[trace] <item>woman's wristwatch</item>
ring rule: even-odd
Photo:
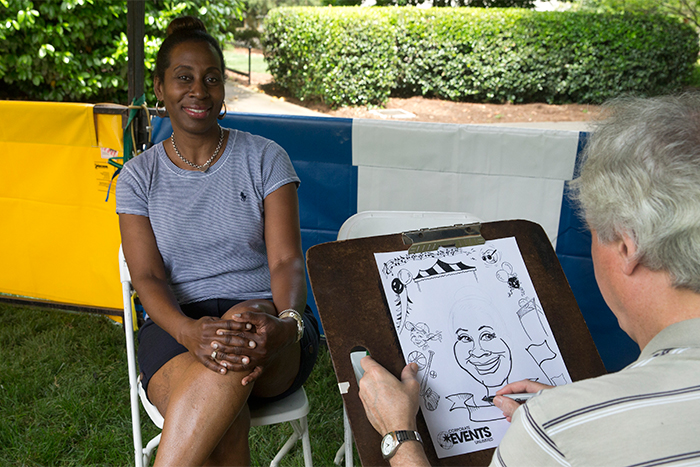
[[[293,309],[287,309],[278,314],[278,318],[281,319],[289,317],[293,318],[296,322],[297,326],[297,334],[295,342],[296,343],[300,341],[304,333],[304,323],[300,313]]]
[[[381,442],[381,452],[384,458],[388,460],[393,457],[401,443],[408,441],[417,441],[423,443],[421,436],[417,431],[401,430],[388,432],[383,438]]]

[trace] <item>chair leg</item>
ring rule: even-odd
[[[291,420],[290,423],[294,432],[279,451],[271,463],[269,467],[278,467],[281,460],[292,448],[299,439],[302,439],[305,467],[313,467],[312,462],[312,457],[307,417],[305,416],[298,420]]]
[[[312,453],[311,451],[310,436],[308,428],[308,421],[306,417],[303,417],[300,422],[303,430],[302,438],[302,442],[304,455],[304,459],[305,467],[313,467]]]
[[[150,462],[153,452],[160,442],[161,436],[161,432],[157,436],[150,440],[146,447],[143,450],[143,466],[145,467],[149,466]]]
[[[295,421],[290,421],[294,429],[294,432],[283,446],[279,451],[271,463],[269,467],[278,467],[281,460],[291,449],[294,445],[300,438],[299,434],[295,425],[294,426]]]
[[[138,395],[134,396],[134,391],[132,388],[131,393],[132,430],[132,434],[135,458],[135,467],[143,467],[149,465],[143,461],[144,456],[142,445],[142,437],[140,423],[140,417],[138,403]]]
[[[342,443],[336,454],[334,458],[334,464],[340,466],[345,455],[345,443]]]
[[[334,460],[334,464],[340,466],[344,457],[346,467],[353,467],[353,438],[352,431],[347,413],[344,405],[343,410],[344,434],[344,441],[336,453]]]
[[[346,467],[353,467],[353,435],[351,427],[349,422],[349,418],[346,411],[344,406],[343,414],[344,416],[344,431],[345,459],[345,463]]]

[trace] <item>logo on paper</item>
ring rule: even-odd
[[[438,444],[445,450],[450,450],[454,445],[468,442],[472,442],[475,444],[480,444],[486,442],[493,441],[492,433],[488,426],[481,427],[473,429],[469,426],[456,428],[440,432],[437,437]]]

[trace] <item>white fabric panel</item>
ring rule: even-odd
[[[369,210],[441,211],[468,212],[486,221],[512,219],[527,219],[541,224],[551,241],[556,244],[564,185],[564,181],[572,179],[575,164],[579,135],[577,131],[405,122],[354,119],[353,124],[353,165],[358,166],[358,212]]]
[[[486,221],[513,219],[525,219],[541,224],[552,244],[556,244],[564,184],[563,180],[511,176],[456,173],[369,167],[359,166],[358,171],[358,212],[370,210],[468,212]]]
[[[353,123],[353,166],[390,167],[443,172],[471,173],[559,179],[564,180],[570,179],[573,173],[579,133],[575,131],[496,127],[480,125],[465,125],[386,121],[355,119]]]

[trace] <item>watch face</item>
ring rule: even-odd
[[[390,434],[386,434],[382,440],[381,445],[381,451],[384,456],[391,454],[392,450],[393,450],[395,445],[395,441],[392,435]]]

